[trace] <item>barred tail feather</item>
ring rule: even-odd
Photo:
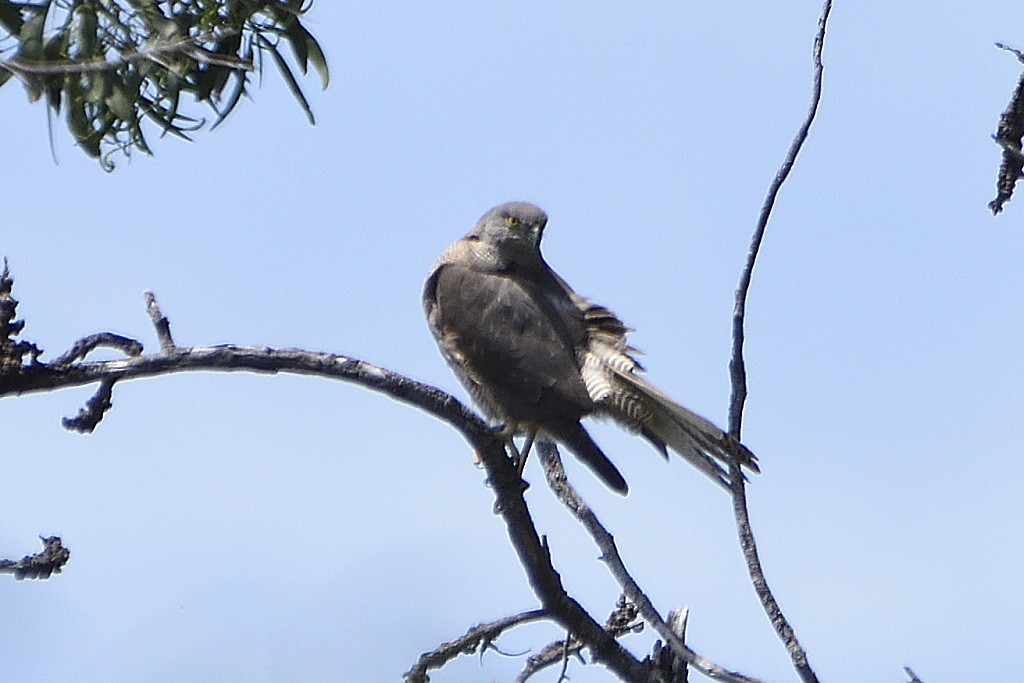
[[[614,372],[615,379],[624,383],[626,391],[637,405],[629,411],[629,421],[636,423],[641,434],[663,453],[665,446],[676,452],[719,485],[728,488],[728,465],[734,461],[754,472],[759,472],[755,457],[751,451],[709,421],[678,404],[660,390],[632,372]]]

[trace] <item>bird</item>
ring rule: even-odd
[[[595,473],[610,489],[624,495],[629,491],[625,479],[580,421],[588,416],[605,417],[647,440],[666,460],[671,449],[727,490],[731,463],[759,473],[756,457],[748,448],[703,417],[688,410],[639,375],[643,370],[626,338],[631,330],[610,310],[576,293],[545,261],[540,246],[549,216],[535,204],[517,201],[501,204],[486,212],[465,236],[448,246],[432,265],[423,287],[423,305],[428,324],[447,363],[484,414],[502,427],[521,470],[535,437],[560,443]],[[514,436],[526,436],[522,452],[515,449]]]

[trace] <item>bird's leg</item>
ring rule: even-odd
[[[514,438],[519,429],[519,424],[510,422],[499,426],[497,432],[504,442],[506,450],[510,452],[510,458],[514,463],[518,463],[521,457],[520,452],[514,442]],[[482,458],[479,452],[473,451],[473,464],[478,467],[482,467]]]
[[[536,428],[532,428],[527,433],[522,449],[517,455],[515,462],[518,475],[522,478],[528,456],[533,445],[536,436],[537,430]]]
[[[528,456],[531,450],[537,434],[537,427],[528,428],[525,432],[526,436],[524,443],[521,449],[517,447],[514,441],[516,434],[522,430],[522,424],[509,422],[501,430],[502,435],[506,440],[506,444],[512,461],[516,469],[518,476],[522,479],[523,474]]]
[[[517,463],[520,457],[520,452],[514,442],[514,438],[519,429],[519,424],[510,422],[505,424],[499,429],[499,433],[505,443],[507,449],[513,462]]]

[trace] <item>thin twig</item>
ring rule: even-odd
[[[696,653],[684,643],[664,620],[625,567],[612,536],[600,522],[568,481],[556,446],[548,441],[538,441],[536,448],[549,485],[556,496],[569,510],[591,535],[601,552],[601,559],[608,567],[629,601],[636,605],[641,617],[650,624],[677,656],[708,677],[717,680],[741,683],[756,683],[756,679],[728,670]]]
[[[433,650],[420,656],[416,664],[403,676],[408,683],[426,683],[429,679],[427,675],[428,670],[441,668],[450,661],[463,654],[472,654],[479,649],[482,654],[487,649],[493,649],[493,642],[506,631],[517,626],[549,618],[545,610],[532,610],[486,623],[477,625],[455,640],[442,644]]]
[[[905,674],[909,677],[909,683],[924,683],[909,666],[905,666],[904,669]]]
[[[810,106],[782,164],[771,184],[761,210],[735,296],[733,319],[732,357],[730,364],[732,387],[729,414],[729,429],[731,435],[740,440],[744,405],[747,397],[746,373],[743,355],[746,303],[755,264],[778,193],[791,171],[816,116],[821,97],[823,72],[822,55],[827,24],[832,4],[831,0],[825,0],[819,20],[813,51],[814,74]],[[817,678],[807,661],[806,654],[768,587],[758,555],[756,544],[750,524],[746,498],[744,477],[738,464],[734,463],[730,467],[730,483],[739,538],[754,588],[772,624],[789,653],[795,668],[805,683],[816,682]]]
[[[1002,50],[1010,52],[1015,55],[1020,62],[1024,63],[1024,51],[1014,48],[1001,42],[996,42],[995,47]]]
[[[92,351],[100,347],[113,348],[122,352],[131,357],[140,355],[144,349],[143,345],[137,340],[107,332],[89,335],[75,342],[69,350],[54,360],[50,362],[50,366],[62,367],[84,358]]]
[[[65,429],[82,433],[91,433],[98,425],[106,413],[112,406],[112,391],[116,380],[110,379],[103,379],[96,391],[74,418],[62,418],[62,425]]]

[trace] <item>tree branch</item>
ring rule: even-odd
[[[1024,166],[1024,157],[1021,153],[1022,138],[1024,138],[1024,74],[1022,74],[1006,108],[1000,117],[996,133],[992,138],[1004,149],[997,180],[997,197],[987,205],[995,216],[999,214],[1012,197],[1016,183],[1021,179]],[[996,43],[996,47],[1014,53],[1020,62],[1024,62],[1024,53],[1001,43]]]
[[[47,579],[53,574],[59,574],[69,559],[70,553],[68,549],[63,547],[60,537],[40,537],[44,547],[43,552],[33,555],[26,556],[19,561],[0,560],[0,573],[13,573],[16,579]]]
[[[924,683],[909,666],[905,666],[904,669],[905,674],[909,677],[909,683]]]
[[[442,644],[430,652],[422,654],[416,664],[402,676],[409,683],[427,683],[428,679],[427,672],[432,669],[438,669],[462,654],[472,654],[479,648],[481,656],[486,649],[493,648],[493,642],[506,631],[517,626],[541,620],[549,617],[544,610],[532,610],[486,623],[477,625],[455,640]]]
[[[660,668],[664,673],[664,677],[671,683],[688,683],[688,667],[686,661],[677,657],[670,646],[664,646],[660,640],[655,643],[652,656],[656,667]],[[669,614],[668,623],[672,631],[684,644],[689,612],[687,606],[677,610],[672,610]]]
[[[743,352],[746,303],[755,264],[778,193],[791,171],[816,116],[821,97],[823,72],[822,55],[827,24],[832,4],[831,0],[825,0],[819,20],[813,51],[814,74],[810,106],[782,164],[770,185],[754,231],[746,262],[736,291],[733,316],[732,355],[730,366],[732,386],[729,414],[729,431],[738,441],[741,437],[742,416],[747,394],[746,374]],[[769,588],[762,569],[749,519],[743,475],[738,463],[730,465],[730,486],[739,539],[753,585],[769,619],[790,655],[795,668],[805,683],[817,682],[817,678],[809,664],[805,653]]]
[[[591,535],[601,552],[601,560],[605,562],[613,576],[622,588],[626,598],[636,606],[640,614],[665,641],[675,655],[711,679],[741,683],[758,683],[756,679],[728,670],[696,653],[683,642],[674,629],[665,622],[652,603],[626,569],[612,536],[568,481],[556,446],[548,441],[539,441],[536,447],[549,485],[556,496]]]
[[[543,608],[557,623],[580,639],[596,658],[623,680],[639,683],[649,681],[649,670],[607,633],[565,590],[551,562],[550,550],[538,534],[524,499],[522,482],[516,467],[506,453],[503,434],[446,392],[374,365],[347,356],[290,349],[228,345],[209,347],[174,347],[165,319],[151,294],[147,294],[147,307],[164,347],[172,351],[113,360],[72,362],[60,366],[37,362],[0,371],[0,397],[55,390],[100,382],[102,388],[92,402],[109,404],[109,386],[116,382],[189,371],[251,372],[272,373],[283,372],[345,380],[376,391],[426,411],[458,430],[477,452],[496,498],[495,510],[503,517],[512,545]],[[106,409],[85,407],[86,424]]]
[[[174,68],[173,61],[167,58],[186,56],[198,61],[240,71],[251,71],[255,68],[247,61],[228,55],[218,54],[204,48],[201,44],[226,39],[232,32],[227,32],[217,35],[203,34],[173,41],[165,40],[161,37],[154,38],[140,51],[125,51],[110,58],[98,57],[86,59],[49,60],[45,61],[19,58],[0,59],[0,69],[4,69],[23,78],[34,75],[84,74],[116,71],[123,66],[146,60],[152,61],[180,75],[184,75],[181,69]]]
[[[515,679],[515,683],[524,683],[538,673],[556,664],[563,664],[558,681],[570,680],[566,674],[569,658],[573,656],[582,660],[581,652],[586,645],[569,633],[566,638],[548,644],[536,655],[529,657],[523,669]],[[643,630],[643,622],[636,622],[637,612],[636,607],[621,595],[615,609],[609,616],[604,625],[605,630],[617,638]]]

